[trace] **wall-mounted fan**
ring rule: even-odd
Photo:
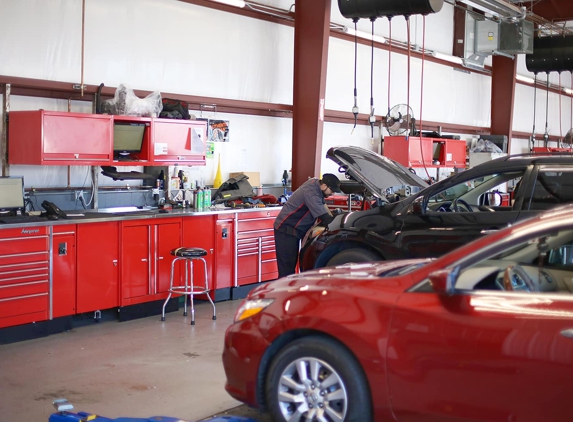
[[[393,136],[397,136],[415,132],[414,128],[415,120],[412,108],[406,104],[398,104],[390,109],[384,121],[384,125],[389,134]]]

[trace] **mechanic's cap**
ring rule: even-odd
[[[340,181],[335,175],[328,173],[327,173],[322,176],[321,183],[325,184],[330,188],[332,192],[336,192],[339,193],[341,192],[340,187]]]

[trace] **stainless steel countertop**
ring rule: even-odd
[[[69,224],[135,220],[157,218],[183,217],[204,216],[211,215],[244,213],[276,210],[282,208],[280,207],[271,207],[243,209],[242,208],[212,209],[201,211],[193,209],[172,209],[162,213],[161,210],[148,210],[121,212],[99,212],[92,210],[75,210],[67,212],[71,215],[69,218],[61,218],[57,220],[47,220],[44,222],[35,222],[11,224],[0,224],[0,230],[5,229],[21,227],[62,225]],[[82,216],[76,214],[83,214]]]

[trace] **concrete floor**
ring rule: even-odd
[[[239,301],[217,302],[217,321],[212,321],[210,303],[196,304],[196,326],[190,326],[190,317],[182,317],[182,311],[167,313],[165,322],[160,322],[160,315],[124,322],[111,321],[75,328],[71,331],[42,338],[4,345],[0,345],[0,421],[46,421],[53,412],[52,401],[57,398],[65,398],[75,406],[74,411],[85,411],[110,418],[168,416],[195,421],[215,415],[231,414],[255,418],[261,421],[270,421],[269,417],[245,406],[230,397],[224,389],[225,377],[221,359],[225,330],[231,323]]]

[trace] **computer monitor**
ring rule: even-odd
[[[114,138],[113,149],[115,158],[127,158],[133,153],[137,153],[141,152],[145,132],[146,124],[142,123],[114,122]]]
[[[0,177],[0,210],[5,211],[7,210],[12,211],[24,208],[24,180],[23,176],[12,176],[10,177]]]

